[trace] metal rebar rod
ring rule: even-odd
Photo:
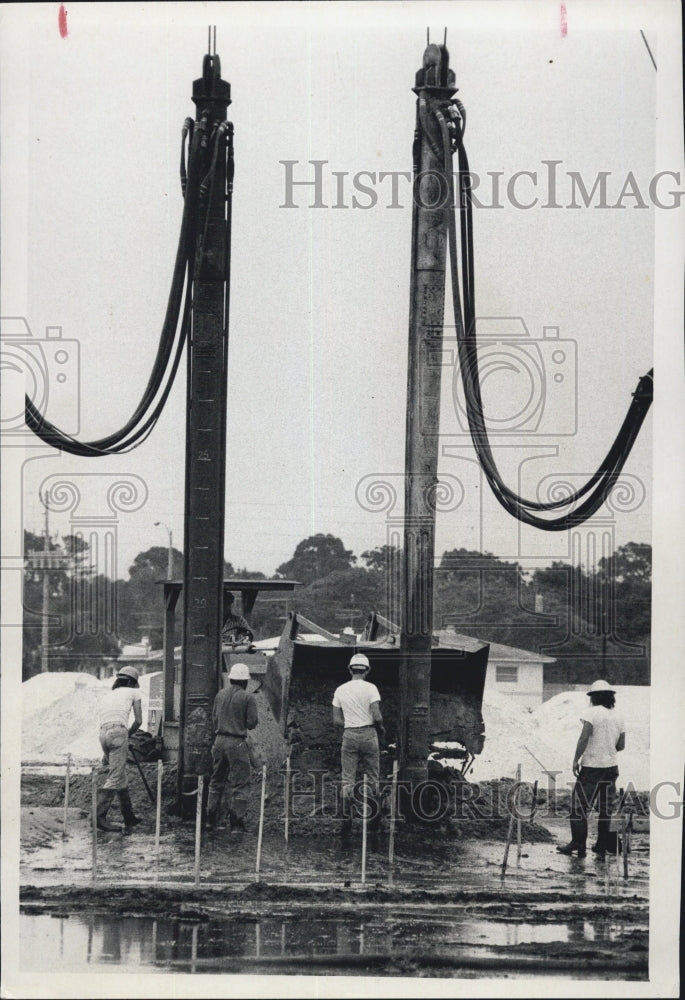
[[[259,882],[260,876],[261,857],[264,819],[266,788],[266,765],[262,766],[262,781],[260,807],[260,812],[257,849],[256,862],[256,881]]]
[[[203,775],[198,775],[196,811],[195,846],[195,864],[194,877],[195,885],[199,885],[200,881],[201,832],[202,808],[204,778]]]

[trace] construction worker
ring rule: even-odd
[[[215,740],[212,749],[213,768],[209,788],[207,807],[207,826],[216,825],[218,809],[225,783],[228,778],[230,805],[229,822],[231,831],[245,831],[244,820],[248,804],[248,789],[251,776],[251,766],[247,740],[247,731],[255,729],[258,722],[257,704],[254,696],[245,691],[250,677],[249,668],[244,663],[234,663],[228,672],[229,686],[220,690],[215,699],[213,709],[213,721]]]
[[[365,654],[358,653],[352,656],[348,668],[352,679],[335,689],[333,700],[333,723],[343,728],[341,756],[343,811],[342,835],[350,834],[352,821],[350,807],[358,766],[366,774],[371,795],[377,796],[380,767],[379,735],[384,742],[385,732],[380,707],[380,695],[376,686],[365,679],[371,667]],[[380,825],[380,811],[377,807],[371,824],[372,828],[378,829]]]
[[[108,824],[106,816],[116,794],[118,797],[126,832],[142,821],[134,814],[129,792],[126,770],[130,736],[142,726],[142,710],[138,671],[133,666],[125,666],[119,670],[111,691],[100,701],[100,741],[104,754],[103,762],[108,765],[109,771],[104,784],[98,793],[97,816],[97,828],[104,831],[120,831],[121,827]],[[131,711],[133,709],[134,721],[128,726]]]
[[[254,635],[247,621],[242,615],[234,614],[232,609],[234,601],[234,595],[230,592],[225,595],[224,621],[222,629],[222,641],[227,644],[237,645],[240,642],[251,643],[254,637]]]
[[[559,853],[567,855],[577,854],[579,858],[585,857],[588,828],[587,814],[596,802],[599,814],[597,841],[591,849],[601,858],[608,851],[616,851],[616,834],[610,831],[611,812],[618,773],[617,754],[625,748],[625,728],[622,716],[615,707],[615,691],[605,680],[596,680],[587,691],[591,704],[580,717],[583,725],[577,744],[573,762],[573,772],[577,779],[572,795],[570,820],[571,842],[556,849]]]

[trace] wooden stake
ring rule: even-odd
[[[504,878],[507,866],[510,847],[513,836],[515,820],[515,812],[513,808],[514,803],[512,801],[512,811],[510,817],[506,841],[505,844],[505,850],[502,865],[501,876],[502,880]]]
[[[366,861],[367,839],[367,776],[365,772],[363,776],[363,796],[364,802],[362,820],[362,849],[361,872],[361,882],[363,886],[366,881]]]
[[[162,779],[163,771],[163,764],[162,759],[158,760],[157,779],[156,819],[155,838],[155,881],[157,881],[159,876],[160,844],[161,822]]]
[[[204,776],[199,774],[197,788],[196,818],[195,841],[195,866],[194,879],[196,887],[200,882],[200,867],[201,845],[201,828]]]
[[[97,877],[97,776],[95,766],[92,770],[92,864],[92,880],[95,881]]]
[[[520,762],[517,767],[516,776],[516,780],[517,784],[515,797],[514,798],[516,810],[517,855],[516,862],[516,866],[520,868],[522,851],[522,821],[520,815],[520,787],[522,768]]]
[[[262,766],[262,781],[259,824],[257,850],[256,863],[256,881],[259,882],[260,878],[260,874],[261,856],[265,806],[266,786],[266,765]]]
[[[391,798],[390,832],[389,837],[389,863],[391,866],[394,862],[394,849],[397,803],[396,799],[397,795],[398,765],[398,760],[394,760],[393,765],[392,777]]]
[[[622,839],[623,861],[623,873],[624,879],[628,879],[628,848],[627,843],[628,839],[627,828],[627,823],[625,813],[622,816]]]
[[[532,824],[534,821],[535,814],[537,810],[537,806],[538,780],[536,779],[533,786],[533,796],[532,800],[530,818],[529,822]]]
[[[288,847],[289,839],[289,822],[290,800],[291,770],[291,756],[289,752],[286,758],[285,799],[285,811],[284,832],[284,836],[286,847]]]
[[[64,807],[63,818],[63,828],[62,835],[65,839],[67,835],[68,814],[70,785],[71,753],[68,753],[67,758],[65,780]]]

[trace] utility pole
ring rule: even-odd
[[[211,713],[219,682],[221,625],[223,621],[223,599],[226,420],[231,202],[233,166],[233,127],[225,120],[230,99],[230,84],[222,80],[220,61],[216,53],[216,29],[203,62],[202,77],[193,82],[192,99],[196,107],[190,157],[205,157],[200,203],[206,206],[206,223],[197,231],[193,291],[192,328],[188,352],[183,608],[178,784],[179,800],[194,804],[192,799],[180,796],[196,789],[198,776],[210,773],[213,736]]]
[[[433,111],[444,108],[456,91],[454,74],[449,68],[449,55],[444,45],[427,45],[422,68],[416,75],[417,112],[413,154],[414,172],[405,467],[404,581],[402,597],[400,648],[400,704],[399,753],[402,776],[412,782],[427,778],[427,758],[430,741],[430,697],[433,602],[433,570],[435,539],[435,504],[438,462],[441,356],[442,345],[449,200],[442,141]]]
[[[172,531],[164,522],[158,521],[153,523],[155,526],[163,526],[168,534],[167,568],[167,580],[171,581],[173,570],[173,540]]]

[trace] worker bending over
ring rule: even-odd
[[[257,704],[253,695],[247,693],[247,683],[250,678],[249,668],[244,663],[234,663],[228,673],[229,686],[220,690],[215,699],[213,709],[213,725],[216,736],[212,749],[213,769],[209,787],[207,807],[207,826],[216,825],[218,809],[225,783],[228,779],[229,798],[230,804],[229,822],[231,831],[244,831],[251,771],[250,759],[247,742],[247,731],[256,728],[258,721]]]
[[[380,695],[376,686],[366,680],[370,667],[368,657],[358,652],[350,659],[349,668],[351,680],[338,687],[333,696],[333,723],[343,727],[341,755],[343,810],[343,834],[349,834],[352,822],[350,807],[358,766],[367,776],[371,794],[377,797],[380,765],[379,735],[384,741],[385,733],[380,707]],[[378,808],[370,827],[378,829],[380,825],[380,811]]]
[[[111,691],[100,701],[100,742],[104,752],[103,763],[110,768],[104,785],[98,793],[97,814],[97,828],[106,831],[120,831],[122,827],[109,824],[106,817],[115,795],[118,795],[126,831],[141,821],[134,813],[128,789],[126,766],[128,755],[129,737],[142,726],[141,694],[138,681],[139,674],[135,667],[125,666],[119,670]],[[128,721],[132,709],[135,721],[128,727]]]

